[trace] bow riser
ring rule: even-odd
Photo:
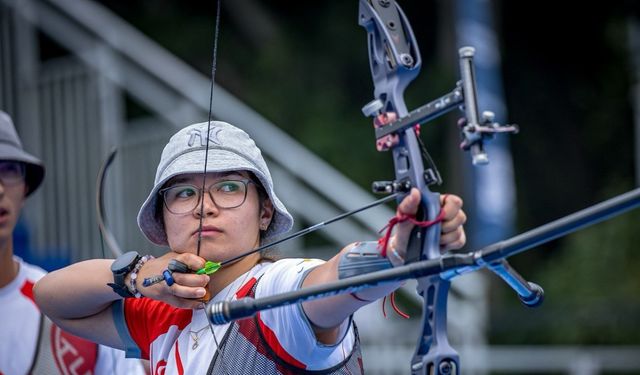
[[[374,84],[374,101],[365,107],[364,111],[373,116],[388,112],[395,112],[400,119],[409,115],[404,100],[404,90],[420,71],[421,58],[413,32],[406,17],[400,8],[394,1],[372,2],[360,0],[359,22],[367,31],[370,67]],[[418,339],[417,348],[412,360],[412,373],[418,374],[437,373],[458,368],[458,356],[448,343],[446,321],[447,299],[450,283],[437,277],[418,278],[418,293],[423,297],[422,334]],[[422,196],[421,211],[417,217],[421,220],[434,220],[440,211],[440,195],[429,190],[420,146],[413,125],[396,132],[397,138],[391,143],[396,181],[411,180],[411,185],[419,189]],[[411,235],[407,251],[407,263],[423,260],[440,258],[440,225],[436,224],[426,229],[416,227]]]

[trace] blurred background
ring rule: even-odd
[[[409,111],[454,89],[458,76],[457,48],[464,45],[475,46],[481,110],[493,110],[501,123],[517,123],[522,131],[516,135],[497,139],[488,147],[490,166],[472,169],[468,154],[459,151],[456,123],[462,112],[452,113],[422,127],[422,138],[442,174],[444,184],[436,190],[462,195],[468,215],[469,251],[525,231],[637,187],[640,177],[640,6],[634,0],[592,3],[551,1],[425,0],[400,2],[413,28],[423,58],[421,73],[405,93]],[[42,158],[48,170],[43,187],[29,199],[16,236],[16,254],[49,270],[83,259],[115,256],[102,245],[95,218],[95,180],[100,165],[114,146],[119,154],[107,178],[106,210],[109,224],[124,250],[161,253],[141,236],[134,219],[152,183],[160,153],[169,136],[185,125],[207,120],[216,9],[214,1],[34,0],[0,0],[0,107],[12,115],[27,149]],[[253,136],[269,161],[278,192],[296,218],[296,230],[373,201],[370,182],[394,178],[390,155],[376,152],[371,122],[359,110],[373,98],[364,28],[358,27],[358,1],[313,2],[237,0],[222,3],[213,117],[240,126]],[[640,374],[640,239],[639,212],[632,212],[510,258],[510,262],[524,277],[541,285],[546,292],[544,305],[531,311],[521,305],[511,289],[490,273],[480,272],[455,280],[450,294],[449,331],[453,346],[460,351],[463,373]],[[421,305],[410,282],[399,295],[401,308],[413,316],[406,321],[394,315],[383,319],[379,304],[373,304],[355,316],[362,332],[365,369],[372,374],[407,374],[420,323]],[[278,248],[282,256],[329,257],[350,240],[374,239],[393,213],[393,206],[378,208]]]

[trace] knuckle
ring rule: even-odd
[[[447,201],[454,205],[458,207],[461,207],[463,202],[462,203],[462,199],[458,196],[453,194],[449,195],[448,194]]]
[[[206,286],[210,280],[210,277],[207,275],[198,275],[200,280],[200,286]]]

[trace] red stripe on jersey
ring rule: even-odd
[[[136,343],[140,349],[143,359],[149,359],[149,350],[152,342],[158,337],[168,331],[171,326],[177,326],[178,330],[182,330],[191,322],[193,311],[189,309],[180,309],[163,302],[142,297],[144,298],[125,298],[124,309],[125,318],[130,335]]]
[[[178,372],[179,375],[183,375],[184,373],[183,365],[181,359],[179,352],[179,342],[180,341],[176,340],[175,347],[175,356],[176,364]]]
[[[30,300],[35,304],[35,302],[33,294],[33,289],[34,283],[28,280],[26,280],[22,286],[20,290],[22,294]]]
[[[278,339],[274,331],[269,328],[261,319],[260,312],[257,315],[257,320],[259,324],[259,328],[262,332],[265,339],[270,348],[274,351],[277,356],[289,364],[298,368],[306,369],[306,365],[296,359],[292,356],[283,348]]]
[[[97,361],[98,351],[97,344],[73,335],[64,331],[55,325],[51,325],[49,334],[51,354],[54,359],[60,374],[90,374],[94,372]]]
[[[155,375],[164,375],[165,373],[167,362],[164,360],[159,360],[155,367],[155,370],[152,369],[152,373]]]
[[[256,283],[257,281],[258,280],[254,277],[249,280],[242,286],[239,288],[235,295],[236,295],[237,300],[241,298],[246,297]]]

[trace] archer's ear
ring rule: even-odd
[[[267,229],[273,217],[274,213],[274,206],[271,200],[267,198],[262,203],[260,211],[260,229],[265,230]]]

